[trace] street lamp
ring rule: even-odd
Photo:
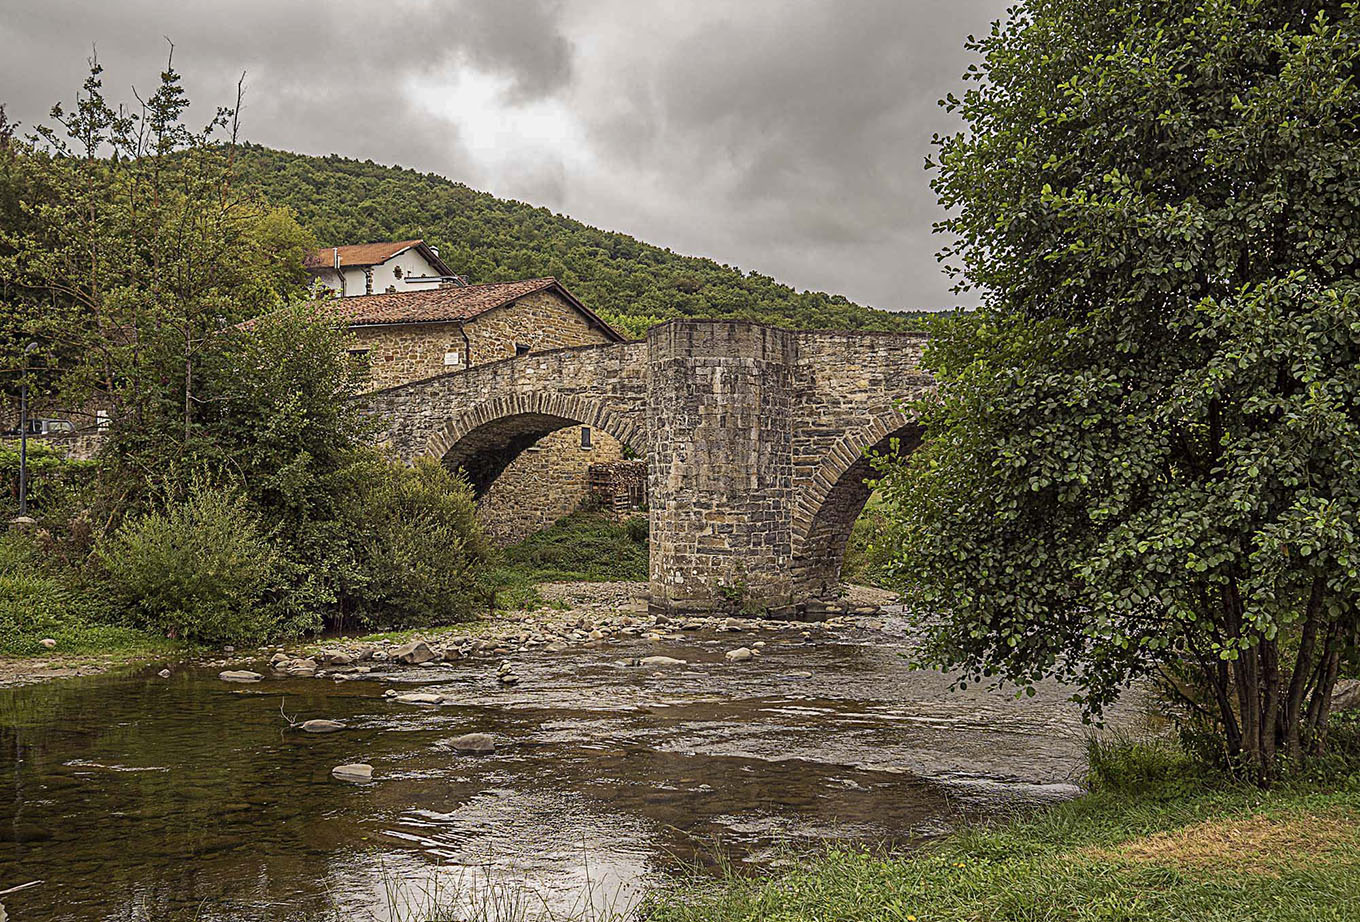
[[[20,424],[21,447],[19,481],[19,517],[27,517],[27,427],[28,423],[27,412],[27,394],[28,386],[27,381],[28,357],[40,347],[37,342],[31,342],[23,349],[23,365],[21,377]]]

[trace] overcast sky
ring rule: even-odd
[[[1004,12],[1005,0],[456,0],[450,2],[321,0],[6,0],[0,7],[0,100],[27,128],[44,118],[53,101],[71,99],[96,44],[111,98],[130,99],[130,86],[153,87],[170,39],[199,124],[215,105],[230,103],[238,75],[247,72],[243,130],[247,140],[304,153],[333,153],[436,172],[499,196],[519,199],[660,245],[766,273],[797,287],[825,290],[885,309],[934,308],[958,303],[933,256],[940,244],[930,227],[940,216],[923,167],[932,133],[954,127],[936,103],[970,63],[961,43]]]

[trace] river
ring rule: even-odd
[[[424,890],[510,880],[559,909],[593,900],[619,906],[684,869],[759,868],[794,850],[832,842],[896,848],[926,841],[972,818],[1072,795],[1082,769],[1085,729],[1062,688],[1044,687],[1033,699],[981,688],[950,692],[947,677],[910,668],[904,655],[914,643],[903,622],[890,616],[868,627],[674,633],[659,641],[629,635],[564,651],[529,650],[513,656],[519,685],[503,687],[489,656],[427,667],[384,667],[350,681],[272,676],[248,686],[218,680],[218,667],[181,667],[162,679],[159,666],[0,690],[0,888],[39,879],[44,883],[5,899],[13,919],[60,921],[386,919],[393,904],[420,902]],[[459,755],[450,742],[470,730],[493,733],[499,748],[490,756]],[[345,731],[316,736],[290,729],[280,712],[299,717],[344,721]],[[444,694],[441,707],[394,703],[384,691],[419,687]],[[334,765],[360,761],[373,764],[373,782],[357,785],[331,777]],[[753,662],[728,663],[724,652],[759,640],[765,644]],[[630,664],[660,653],[687,664],[653,669]],[[1131,703],[1115,717],[1133,719]]]

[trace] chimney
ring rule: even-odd
[[[338,250],[338,247],[333,247],[333,268],[338,274],[340,270],[340,258]]]

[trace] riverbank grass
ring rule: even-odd
[[[1183,760],[1172,766],[1166,763],[1143,778],[1101,784],[1083,797],[1010,822],[966,830],[904,858],[835,849],[777,878],[729,877],[716,886],[700,883],[653,898],[650,922],[870,922],[978,922],[998,920],[1021,922],[1130,922],[1146,920],[1313,922],[1360,920],[1360,780],[1348,778],[1324,790],[1285,786],[1268,792],[1214,781]]]
[[[598,510],[582,509],[562,518],[552,525],[501,551],[498,564],[489,577],[495,589],[496,607],[504,609],[534,609],[544,604],[536,589],[539,583],[581,581],[645,581],[648,577],[648,523],[644,514],[622,521]]]

